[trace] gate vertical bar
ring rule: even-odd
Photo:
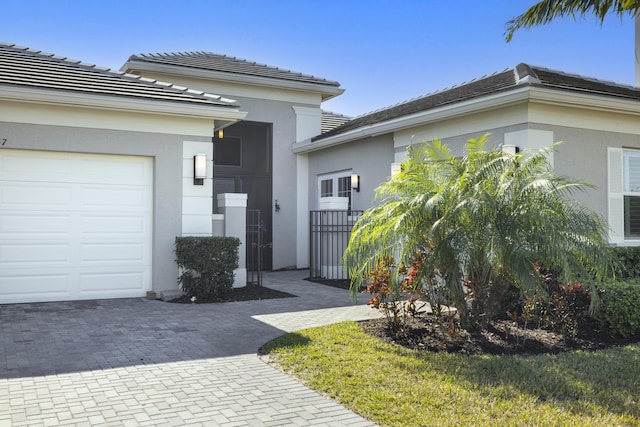
[[[262,251],[264,247],[264,226],[261,219],[261,214],[260,210],[254,209],[248,209],[247,212],[247,271],[247,283],[262,286]]]
[[[364,211],[347,211],[325,210],[323,211],[310,211],[310,277],[332,280],[341,280],[348,279],[348,273],[342,264],[342,258],[349,241],[353,226]]]

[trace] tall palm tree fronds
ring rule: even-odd
[[[487,316],[486,310],[492,303],[492,287],[509,282],[526,291],[536,291],[542,284],[535,265],[557,268],[562,274],[561,279],[590,278],[605,274],[609,263],[603,250],[606,225],[603,219],[590,210],[570,200],[573,193],[589,188],[587,184],[567,178],[555,176],[545,154],[556,147],[510,155],[498,150],[485,150],[487,135],[467,141],[465,157],[454,157],[446,145],[437,140],[411,147],[400,173],[381,185],[375,192],[381,204],[368,210],[355,225],[344,259],[352,279],[352,291],[359,289],[364,277],[376,269],[379,260],[391,257],[398,266],[409,266],[417,253],[425,254],[420,269],[421,277],[432,277],[435,273],[445,282],[466,328],[477,325],[479,316]],[[470,294],[474,297],[472,303],[465,297]]]
[[[557,17],[571,16],[575,18],[578,16],[583,17],[588,14],[592,14],[602,23],[608,13],[614,13],[622,17],[627,14],[636,15],[640,9],[640,0],[544,0],[537,3],[522,14],[507,22],[506,27],[505,36],[506,42],[510,42],[516,30],[523,28],[530,28],[537,25],[547,24]]]

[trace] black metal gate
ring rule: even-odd
[[[350,237],[353,226],[360,217],[364,211],[332,211],[310,211],[310,277],[315,278],[333,280],[343,280],[348,279],[348,273],[342,263],[342,258]]]
[[[264,243],[265,229],[264,223],[261,217],[261,211],[257,209],[247,209],[246,250],[247,284],[254,284],[262,286],[263,256],[263,251],[265,247],[270,247],[271,243]]]

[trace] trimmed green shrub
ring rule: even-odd
[[[599,285],[603,295],[603,303],[600,310],[599,317],[606,327],[626,337],[640,334],[640,281],[633,281],[606,283]]]
[[[617,273],[622,279],[631,278],[640,278],[640,247],[614,247],[610,248],[614,259],[618,261],[618,266]]]
[[[234,237],[210,237],[177,237],[175,242],[176,262],[183,271],[178,280],[182,289],[186,295],[202,299],[217,299],[224,298],[231,290],[234,279],[234,271],[238,266],[238,251],[240,240]]]

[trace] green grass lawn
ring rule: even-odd
[[[470,356],[442,353],[421,353],[386,344],[362,332],[356,322],[343,322],[338,324],[287,334],[267,344],[263,350],[286,371],[299,378],[312,388],[331,397],[350,409],[383,426],[467,426],[524,425],[593,426],[640,425],[640,344],[594,352],[578,352],[528,357],[506,356]]]

